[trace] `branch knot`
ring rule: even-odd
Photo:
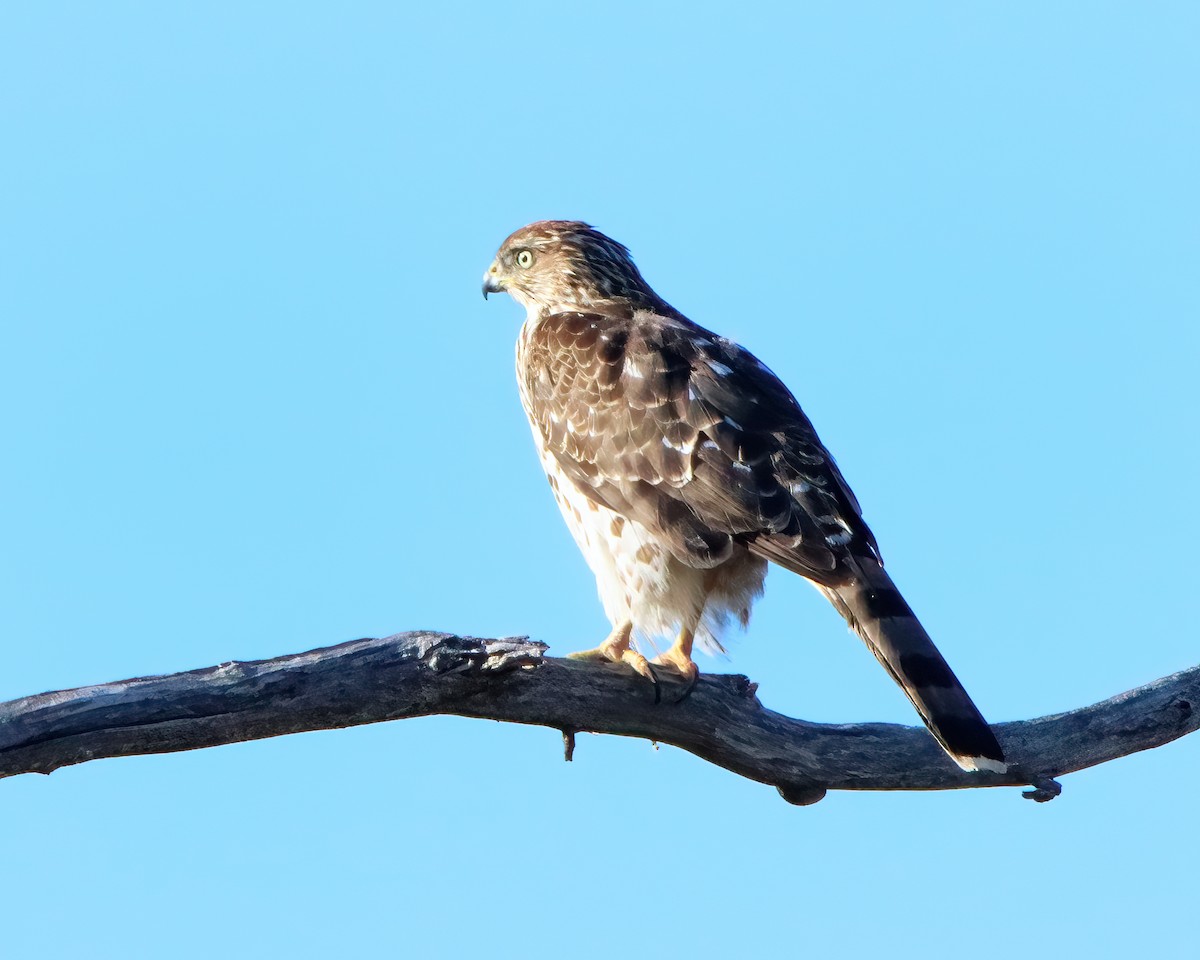
[[[540,665],[548,648],[546,644],[523,637],[511,637],[492,639],[437,634],[435,639],[423,656],[423,660],[437,674],[458,673],[468,675],[494,674],[519,669],[531,669]]]

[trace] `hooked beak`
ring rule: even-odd
[[[485,301],[490,293],[499,293],[504,291],[503,285],[497,280],[494,266],[486,273],[483,281],[482,290]]]

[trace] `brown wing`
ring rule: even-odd
[[[745,349],[683,319],[643,313],[619,315],[568,313],[547,316],[531,331],[524,350],[522,373],[530,416],[562,468],[589,497],[655,531],[679,559],[694,566],[711,567],[729,557],[735,542],[806,577],[828,585],[843,582],[851,575],[845,564],[857,556],[878,556],[874,537],[863,521],[856,500],[798,404],[780,380]]]

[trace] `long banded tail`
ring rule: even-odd
[[[885,570],[871,560],[860,561],[861,576],[847,584],[820,588],[908,696],[936,740],[960,767],[969,771],[1005,772],[1007,768],[1001,747],[986,722]]]

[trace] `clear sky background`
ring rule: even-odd
[[[1200,17],[1194,4],[571,5],[564,4],[9,3],[0,17],[0,135],[1,697],[268,656],[412,628],[541,638],[558,655],[596,643],[607,630],[591,577],[558,516],[533,452],[511,369],[521,310],[505,297],[482,301],[480,277],[505,235],[535,218],[585,218],[628,245],[655,289],[690,317],[749,345],[793,388],[855,488],[897,581],[990,719],[1021,719],[1080,706],[1197,663],[1197,483]],[[808,809],[669,747],[581,736],[575,764],[563,764],[557,731],[436,717],[173,755],[106,761],[0,783],[0,924],[5,956],[124,957],[934,955],[1188,956],[1195,943],[1199,736],[1065,778],[1062,798],[1035,806],[1014,790],[834,795]],[[701,669],[748,673],[767,707],[815,721],[915,720],[908,703],[822,599],[798,578],[775,571],[748,635]]]

